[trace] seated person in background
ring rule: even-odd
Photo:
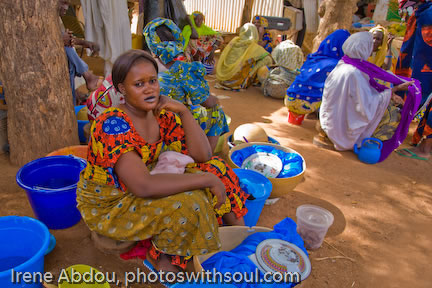
[[[272,58],[275,62],[275,65],[282,66],[290,70],[294,71],[300,68],[304,61],[304,56],[302,51],[300,47],[296,45],[293,41],[289,40],[285,40],[280,43],[275,47],[271,53]]]
[[[219,137],[229,131],[225,114],[216,97],[210,94],[210,90],[207,82],[204,78],[206,71],[202,63],[198,62],[187,63],[183,53],[183,39],[181,31],[175,23],[168,19],[162,18],[156,18],[146,25],[144,32],[144,36],[147,44],[150,50],[168,70],[159,73],[159,80],[161,88],[161,95],[168,96],[175,100],[179,101],[187,106],[202,129],[207,136],[213,152],[217,144]]]
[[[220,34],[204,24],[205,20],[205,16],[199,11],[195,11],[189,16],[191,25],[186,25],[183,29],[182,33],[185,40],[184,49],[185,56],[187,57],[189,61],[196,61],[206,63],[214,63],[214,53],[219,47],[223,43],[223,39]],[[197,33],[198,39],[191,39],[193,28]],[[192,29],[191,24],[193,27]]]
[[[269,66],[264,66],[259,69],[257,74],[259,81],[262,85],[264,95],[279,99],[283,99],[285,97],[287,88],[291,85],[297,75],[300,68],[304,60],[303,53],[300,47],[296,45],[290,40],[285,40],[276,46],[273,50],[271,54],[272,57],[275,62],[275,65]]]
[[[266,17],[260,16],[254,16],[252,23],[255,25],[258,31],[258,44],[260,45],[270,53],[271,53],[273,49],[273,45],[272,42],[273,40],[271,34],[267,31],[268,23],[267,19],[264,18]]]
[[[113,86],[125,96],[125,103],[105,110],[92,124],[86,168],[81,174],[77,187],[77,196],[78,208],[89,229],[99,234],[116,240],[131,241],[151,241],[151,247],[147,255],[157,270],[170,271],[180,271],[185,268],[194,255],[208,254],[219,249],[218,224],[238,225],[244,225],[243,216],[248,212],[244,205],[247,195],[240,187],[238,178],[232,169],[228,167],[222,159],[211,156],[210,146],[205,135],[186,106],[166,96],[160,96],[157,64],[150,54],[141,50],[130,50],[119,56],[114,64],[112,74]],[[185,174],[167,173],[151,174],[152,169],[156,166],[160,154],[165,151],[174,151],[190,156],[195,163],[187,164]]]
[[[394,36],[388,33],[387,29],[380,25],[377,26],[369,30],[373,36],[373,50],[372,54],[368,59],[368,61],[385,70],[390,70],[392,66],[392,58],[393,58],[391,50],[391,44],[394,38]]]
[[[222,52],[216,66],[216,75],[218,82],[215,86],[217,88],[233,90],[245,89],[251,85],[258,83],[257,74],[258,69],[264,66],[273,64],[273,60],[269,52],[258,44],[258,32],[256,26],[250,23],[246,23],[240,30],[239,35],[230,41],[229,43]]]
[[[119,92],[115,88],[112,82],[112,77],[110,74],[96,90],[92,92],[88,98],[86,103],[87,107],[88,119],[92,121],[107,109],[111,107],[121,105],[119,104],[124,104],[124,96]]]
[[[98,44],[81,39],[78,39],[73,36],[71,31],[65,30],[63,24],[59,18],[65,52],[67,56],[71,86],[72,90],[73,100],[74,105],[78,105],[77,95],[75,89],[75,77],[83,77],[86,82],[86,86],[89,91],[95,90],[100,84],[103,79],[95,75],[89,70],[88,66],[78,55],[75,50],[74,45],[81,45],[85,48],[91,49],[93,53],[97,53],[99,50]],[[60,16],[65,15],[67,10],[69,7],[69,0],[58,0],[58,11]]]
[[[396,91],[406,91],[413,82],[406,82],[390,89],[377,83],[374,79],[382,79],[391,74],[367,62],[362,62],[358,66],[356,61],[365,60],[371,55],[373,47],[373,38],[370,32],[359,32],[350,36],[345,42],[342,47],[345,56],[340,60],[335,68],[326,79],[320,110],[320,122],[322,130],[319,140],[327,136],[336,150],[352,150],[355,143],[359,146],[364,138],[373,137],[383,141],[391,139],[401,119],[401,115],[398,109],[391,99],[397,104],[403,105],[403,99],[395,94]]]
[[[295,79],[291,86],[286,90],[285,104],[291,114],[292,113],[299,115],[311,113],[317,111],[321,103],[325,81],[330,73],[335,67],[344,54],[342,46],[345,41],[351,34],[346,30],[339,29],[328,36],[322,41],[318,49],[315,53],[309,54],[306,60],[300,70],[300,74]]]

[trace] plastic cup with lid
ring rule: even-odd
[[[297,222],[297,231],[304,241],[306,249],[312,250],[317,249],[321,246],[329,227],[333,224],[334,218],[333,214],[327,210],[318,206],[306,204],[298,207],[296,212]]]

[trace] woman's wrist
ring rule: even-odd
[[[182,106],[184,107],[178,110],[180,111],[176,112],[181,118],[189,114],[192,115],[189,110],[185,105]]]

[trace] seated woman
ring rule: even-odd
[[[146,25],[144,31],[144,35],[148,46],[151,51],[168,70],[159,73],[159,79],[161,87],[161,95],[168,96],[176,100],[181,102],[189,108],[196,120],[204,131],[207,136],[213,152],[217,144],[219,137],[229,131],[225,114],[216,97],[210,94],[210,89],[207,82],[204,77],[206,73],[205,69],[202,63],[197,62],[187,63],[183,54],[183,38],[180,29],[171,20],[162,18],[156,18]]]
[[[204,24],[205,20],[205,16],[199,11],[194,11],[189,18],[192,25],[193,29],[192,29],[191,25],[186,25],[183,29],[182,33],[185,40],[185,45],[184,43],[185,51],[185,55],[189,61],[195,61],[209,63],[214,63],[214,53],[219,47],[223,43],[223,39],[220,34]],[[190,39],[194,28],[197,33],[198,39]]]
[[[291,85],[298,73],[298,71],[301,67],[304,61],[303,53],[300,47],[296,45],[290,40],[285,40],[274,48],[271,54],[275,64],[269,67],[267,66],[261,67],[258,71],[257,75],[263,89],[263,95],[279,99],[284,99],[285,97],[287,88]]]
[[[368,61],[385,70],[391,70],[392,66],[392,59],[393,57],[391,49],[391,44],[395,36],[393,36],[388,33],[387,29],[380,25],[378,25],[369,30],[373,36],[373,50],[372,54],[368,59]]]
[[[275,65],[282,66],[290,70],[294,70],[300,69],[304,61],[304,56],[302,51],[300,47],[296,45],[293,41],[289,40],[285,40],[276,46],[271,53],[271,55],[275,63]]]
[[[181,103],[159,94],[158,70],[157,64],[151,55],[141,50],[130,50],[118,57],[114,64],[112,74],[113,86],[125,96],[125,103],[105,110],[92,124],[87,161],[87,166],[81,174],[77,187],[77,196],[78,208],[89,229],[101,235],[118,240],[138,241],[142,240],[151,241],[152,246],[147,255],[157,270],[178,271],[184,268],[193,255],[206,254],[220,249],[217,226],[223,222],[229,225],[244,225],[243,216],[247,211],[244,205],[247,194],[239,187],[238,177],[221,159],[211,156],[210,146],[204,134],[188,109]],[[159,155],[165,151],[173,151],[188,155],[196,162],[186,165],[186,174],[174,174],[170,173],[154,174],[150,173],[157,163]]]
[[[398,108],[394,105],[391,99],[397,104],[403,104],[402,98],[395,94],[396,91],[406,91],[413,82],[405,82],[393,75],[366,61],[373,51],[373,38],[370,32],[358,32],[349,37],[342,46],[343,51],[345,55],[326,79],[320,111],[320,123],[323,131],[318,138],[314,138],[314,143],[319,145],[319,141],[326,140],[322,138],[327,136],[336,150],[352,150],[355,143],[359,145],[364,138],[374,137],[383,141],[392,139],[401,119],[401,115]],[[377,79],[400,84],[390,89],[377,83]],[[407,128],[414,114],[408,116],[402,120]],[[407,129],[400,135],[401,143],[406,136]]]
[[[295,116],[308,114],[317,111],[321,104],[322,96],[325,82],[327,77],[337,64],[344,54],[342,46],[345,41],[350,35],[349,31],[340,29],[335,31],[324,39],[315,53],[309,54],[306,61],[300,69],[300,73],[291,85],[286,91],[285,104],[291,114]]]
[[[257,75],[258,69],[262,67],[273,63],[270,53],[258,44],[258,32],[256,27],[250,23],[246,23],[240,30],[239,35],[230,41],[223,51],[217,63],[216,70],[216,75],[218,82],[215,86],[217,88],[232,90],[244,89],[250,86],[250,85],[258,82]]]
[[[272,52],[273,48],[273,40],[271,34],[267,31],[268,23],[267,19],[265,17],[256,15],[258,16],[254,16],[252,23],[255,25],[258,31],[258,44],[260,45],[270,53]]]

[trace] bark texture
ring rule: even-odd
[[[357,0],[324,0],[321,4],[319,8],[319,14],[321,18],[318,29],[318,33],[313,42],[313,52],[317,50],[319,46],[323,39],[333,32],[338,29],[344,29],[349,30],[352,24],[352,18],[357,9]]]
[[[78,144],[77,123],[73,107],[67,60],[62,41],[58,17],[57,0],[17,0],[15,1],[0,1],[0,34],[3,38],[0,42],[0,53],[1,57],[0,70],[0,78],[4,84],[6,100],[8,107],[8,136],[10,147],[10,157],[12,164],[21,165],[47,154],[62,147]]]

